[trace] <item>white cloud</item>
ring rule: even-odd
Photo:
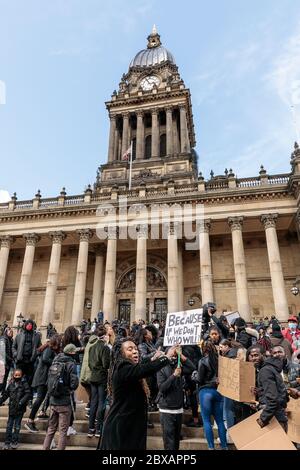
[[[8,191],[6,190],[0,190],[0,203],[4,203],[10,201],[10,199],[11,199]]]
[[[288,40],[278,58],[275,60],[273,70],[264,78],[276,92],[284,104],[290,105],[300,105],[300,23],[299,23],[296,31]]]

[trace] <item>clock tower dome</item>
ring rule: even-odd
[[[130,63],[128,72],[122,76],[118,91],[114,91],[110,100],[106,104],[110,120],[110,128],[107,163],[99,168],[95,189],[102,192],[106,192],[116,185],[123,190],[128,189],[129,175],[129,167],[127,150],[132,146],[132,167],[131,184],[133,188],[144,182],[149,188],[167,184],[171,179],[177,184],[188,184],[197,179],[197,165],[195,148],[195,138],[190,91],[186,87],[180,76],[174,57],[161,43],[160,37],[155,26],[148,38],[147,48],[138,52]]]

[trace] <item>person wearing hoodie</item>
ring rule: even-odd
[[[300,389],[300,368],[299,363],[292,360],[288,360],[285,353],[283,346],[274,346],[272,349],[272,357],[279,357],[283,362],[282,378],[287,389],[291,388]]]
[[[286,328],[282,331],[283,337],[289,341],[292,347],[292,350],[295,351],[300,348],[300,330],[298,327],[298,318],[295,316],[290,316],[288,319],[288,327]]]
[[[258,375],[258,390],[259,388],[258,396],[260,408],[262,408],[262,412],[260,416],[257,420],[258,425],[262,428],[269,424],[269,423],[274,416],[287,433],[288,421],[285,410],[286,410],[288,398],[288,394],[282,378],[283,361],[279,356],[275,357],[271,356],[265,360],[260,369]]]
[[[69,344],[64,348],[63,353],[58,354],[53,361],[52,365],[49,370],[48,377],[48,390],[50,398],[50,403],[51,411],[46,435],[43,446],[43,450],[50,450],[50,447],[58,427],[60,432],[57,450],[64,450],[66,446],[67,434],[70,422],[72,411],[72,404],[71,393],[75,391],[79,384],[76,368],[76,360],[74,359],[76,352],[76,346],[72,344]],[[52,390],[52,384],[56,384],[56,386]]]
[[[34,326],[34,321],[30,319],[25,321],[23,329],[17,334],[15,339],[13,343],[13,356],[16,363],[16,368],[21,369],[26,377],[28,384],[31,386],[34,374],[34,366],[38,353],[38,349],[41,345],[41,337],[39,333],[35,331]]]
[[[106,330],[104,326],[98,326],[95,332],[97,339],[94,345],[89,349],[88,362],[88,366],[91,372],[90,376],[91,394],[89,425],[88,437],[93,437],[94,435],[99,438],[101,437],[104,417],[107,392],[107,388],[108,370],[110,366],[110,349],[107,344],[108,342],[108,338],[106,334]]]
[[[157,373],[158,393],[158,403],[163,434],[164,450],[179,450],[183,411],[183,375],[191,375],[196,368],[196,367],[186,356],[182,354],[181,347],[174,350],[169,363]],[[178,354],[180,359],[180,366],[178,363]]]
[[[250,329],[252,330],[251,332],[247,331],[246,332],[247,325],[244,319],[240,317],[234,321],[234,326],[236,334],[236,341],[242,345],[245,349],[247,349],[252,345],[253,341],[252,342],[253,335],[249,333],[255,332],[257,334],[256,338],[258,338],[258,333],[254,330]]]
[[[277,346],[282,346],[285,352],[287,360],[291,360],[293,352],[292,346],[290,342],[290,341],[283,336],[280,325],[277,321],[273,321],[270,325],[270,338],[272,346],[272,347]]]

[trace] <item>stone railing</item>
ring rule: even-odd
[[[0,212],[4,212],[13,210],[18,211],[31,209],[34,210],[67,206],[73,206],[86,204],[91,204],[103,201],[111,200],[113,191],[102,193],[92,193],[90,199],[86,199],[85,194],[79,195],[50,198],[46,198],[38,200],[12,201],[0,204]],[[251,188],[266,187],[266,185],[274,185],[287,186],[291,174],[279,174],[268,176],[268,175],[244,178],[238,178],[232,179],[236,186],[229,186],[229,180],[228,178],[203,181],[204,191],[208,193],[227,190],[227,189],[240,190]],[[145,188],[145,199],[157,198],[160,199],[172,194],[167,186],[156,188]],[[174,186],[175,195],[194,194],[198,192],[199,181],[180,187]],[[124,196],[130,199],[134,199],[139,198],[139,193],[140,189],[136,188],[131,190],[125,190],[117,191],[118,198]]]

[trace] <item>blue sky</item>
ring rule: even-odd
[[[182,77],[191,91],[200,169],[207,178],[212,168],[216,175],[231,167],[239,177],[257,175],[262,163],[270,174],[290,171],[290,153],[300,125],[300,2],[296,0],[190,0],[183,2],[176,0],[108,0],[0,0],[0,110],[0,190],[12,193],[16,190],[19,199],[31,199],[39,188],[44,197],[55,197],[64,185],[68,194],[81,194],[87,184],[95,181],[97,167],[106,161],[108,137],[108,118],[104,103],[118,86],[122,74],[128,70],[129,62],[138,51],[146,47],[146,38],[155,22],[163,43],[174,55]]]

